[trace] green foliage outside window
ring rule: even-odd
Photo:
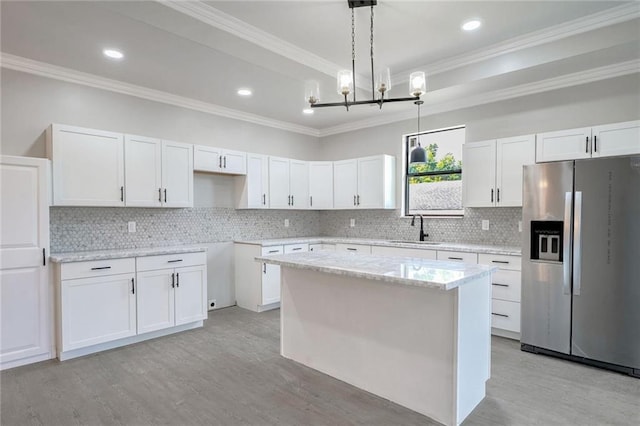
[[[426,162],[422,163],[409,163],[408,175],[424,174],[422,173],[449,171],[453,173],[449,174],[420,176],[412,176],[408,179],[410,184],[461,180],[462,160],[456,160],[452,153],[448,153],[438,161],[437,154],[438,147],[437,143],[433,143],[424,148],[426,152]]]

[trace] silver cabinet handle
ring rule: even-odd
[[[265,275],[267,271],[266,270],[266,263],[263,263],[263,272]]]
[[[176,287],[179,287],[179,273],[176,273]]]
[[[496,189],[497,197],[496,202],[499,203],[500,201],[500,192],[499,188]]]
[[[225,155],[224,157],[223,168],[227,169],[225,168],[227,168],[226,157]]]
[[[172,263],[181,262],[184,260],[182,259],[176,259],[174,260],[168,260],[167,263]]]
[[[90,269],[92,270],[104,270],[111,269],[111,266],[105,266],[103,267],[94,267]]]
[[[219,156],[219,168],[222,168],[222,156]]]
[[[464,259],[460,257],[448,257],[448,259],[453,260],[457,260],[461,261]]]
[[[262,197],[262,204],[265,205],[266,205],[266,194],[263,194]]]
[[[357,248],[347,248],[348,251],[357,251]]]
[[[597,136],[593,136],[593,151],[596,152],[597,152]]]
[[[495,202],[494,201],[494,189],[491,189],[491,193],[490,198],[491,203]]]
[[[356,203],[356,195],[354,195],[353,200],[353,204],[355,207]]]
[[[271,250],[267,252],[271,254],[272,253],[278,253],[278,250]]]
[[[509,316],[509,315],[497,313],[493,313],[492,311],[492,315],[502,317],[508,318]]]
[[[131,286],[132,284],[131,288],[132,294],[135,294],[135,290],[134,279],[133,277],[131,280]]]
[[[158,201],[161,202],[162,202],[162,188],[160,188],[158,189],[159,193],[159,197]]]
[[[167,200],[167,190],[165,187],[164,192],[164,201],[166,204]]]
[[[44,248],[43,247],[42,252],[43,266],[46,266],[46,249]]]
[[[360,205],[360,195],[357,195],[357,205]]]
[[[580,295],[581,285],[581,227],[582,205],[582,191],[576,191],[575,194],[574,219],[574,223],[573,260],[573,294],[577,296]]]
[[[291,206],[294,206],[294,195],[291,195]]]
[[[120,189],[121,195],[121,201],[124,201],[124,188],[122,185]]]
[[[288,195],[288,204],[290,207],[291,203],[291,197],[292,196]]]
[[[171,275],[172,281],[171,285],[173,289],[174,287],[175,289],[175,273],[172,273]]]
[[[507,261],[502,261],[496,260],[492,260],[492,263],[504,264],[508,264],[511,262]]]
[[[314,205],[313,204],[312,200],[312,196],[310,196],[310,206]]]
[[[589,138],[587,135],[586,139],[585,148],[585,153],[589,153]]]
[[[297,248],[293,248],[292,251],[298,251],[303,249],[299,247]]]
[[[570,240],[571,236],[571,227],[572,193],[566,191],[565,196],[564,226],[563,235],[563,294],[570,295],[571,273],[571,244]]]

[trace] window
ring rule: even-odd
[[[404,195],[404,215],[420,214],[436,216],[463,215],[462,196],[462,149],[465,139],[465,126],[452,128],[424,132],[417,135],[406,135],[404,141],[405,147]],[[416,156],[419,152],[414,150],[424,150],[424,161],[415,162]],[[414,162],[411,162],[413,152]]]

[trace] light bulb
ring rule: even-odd
[[[305,102],[311,105],[316,104],[319,100],[319,84],[317,81],[307,80],[305,83]]]
[[[353,76],[351,70],[342,70],[338,72],[337,79],[337,90],[340,95],[346,96],[353,91]]]
[[[383,94],[387,92],[391,89],[391,82],[390,69],[386,68],[378,71],[376,75],[376,88],[379,93]]]
[[[421,71],[411,73],[409,80],[410,82],[410,94],[415,97],[419,97],[426,92],[426,80],[425,73]]]

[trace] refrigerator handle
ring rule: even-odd
[[[572,192],[566,192],[565,195],[564,228],[563,245],[563,292],[566,296],[571,294],[571,221],[572,198]]]
[[[575,196],[574,231],[573,232],[574,236],[573,245],[573,276],[574,282],[573,289],[573,293],[576,297],[580,295],[581,285],[581,226],[582,204],[582,191],[576,191]]]

